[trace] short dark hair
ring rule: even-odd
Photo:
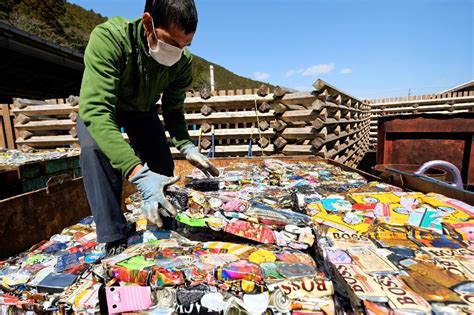
[[[178,27],[184,29],[185,33],[188,34],[196,31],[198,20],[197,11],[195,5],[194,0],[146,0],[145,9],[144,11],[150,13],[153,19],[154,25],[156,27],[162,27],[167,28],[174,24]]]

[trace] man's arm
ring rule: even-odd
[[[186,122],[183,113],[184,101],[186,94],[186,88],[192,83],[192,60],[190,57],[187,63],[177,75],[177,79],[172,82],[168,88],[164,91],[162,103],[163,105],[163,114],[166,126],[172,138],[174,144],[192,165],[200,169],[208,176],[219,176],[219,170],[211,163],[207,157],[200,153],[198,148],[193,144],[189,135]]]
[[[116,113],[116,106],[120,76],[120,71],[123,59],[121,46],[106,27],[100,24],[91,34],[89,42],[84,55],[85,70],[84,71],[80,94],[80,103],[79,108],[80,116],[92,137],[96,142],[99,147],[108,158],[114,168],[120,170],[124,178],[141,163],[140,159],[136,156],[133,150],[122,137],[115,119]]]
[[[162,97],[162,104],[163,116],[166,127],[170,134],[172,141],[176,148],[180,149],[184,146],[192,143],[191,139],[189,135],[183,111],[184,105],[184,100],[186,96],[186,90],[190,85],[192,81],[192,57],[190,56],[187,61],[178,71],[175,78],[165,90]],[[187,50],[184,54],[190,54]]]

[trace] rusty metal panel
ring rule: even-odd
[[[446,160],[457,166],[460,170],[464,184],[474,186],[474,113],[459,113],[450,115],[442,114],[407,115],[380,117],[378,124],[378,139],[377,164],[413,164],[420,165],[431,160]]]
[[[19,195],[6,199],[0,200],[1,219],[0,224],[0,258],[7,257],[25,250],[39,242],[48,239],[53,235],[59,233],[64,228],[76,224],[83,218],[91,215],[83,184],[82,177],[71,180],[67,175],[63,174],[52,179],[60,178],[56,183],[48,183],[48,187],[32,192]],[[131,184],[124,180],[122,196],[122,209],[125,209],[124,199],[136,191],[136,186]],[[67,176],[65,180],[63,176]]]
[[[405,172],[395,169],[389,169],[389,172],[383,175],[390,175],[391,180],[387,182],[403,188],[407,190],[422,192],[426,193],[431,192],[439,193],[448,197],[460,200],[470,205],[474,205],[474,193],[466,190],[460,190],[446,183],[436,181],[432,178]]]
[[[81,178],[59,184],[33,192],[24,194],[3,200],[0,200],[1,218],[0,223],[0,257],[4,257],[15,254],[24,250],[36,243],[49,238],[53,235],[60,232],[64,227],[75,224],[81,219],[91,214],[86,198]]]

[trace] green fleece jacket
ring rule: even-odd
[[[129,20],[121,17],[115,17],[97,26],[91,34],[84,56],[85,68],[80,93],[79,114],[93,139],[108,158],[114,168],[118,169],[124,177],[141,161],[135,154],[132,148],[122,137],[116,119],[116,112],[146,112],[155,107],[162,93],[162,109],[165,126],[170,133],[173,143],[178,149],[191,142],[184,117],[183,110],[183,104],[187,87],[192,83],[192,56],[186,48],[181,58],[175,65],[168,67],[159,64],[148,53],[148,44],[143,32],[142,19]]]

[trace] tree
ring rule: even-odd
[[[13,10],[16,5],[22,1],[20,0],[2,0],[0,3],[0,19],[7,20],[10,14]]]
[[[20,15],[33,19],[37,20],[54,29],[54,31],[62,33],[62,27],[59,21],[61,17],[65,15],[66,9],[65,5],[66,1],[64,0],[23,0],[14,7],[14,11]]]

